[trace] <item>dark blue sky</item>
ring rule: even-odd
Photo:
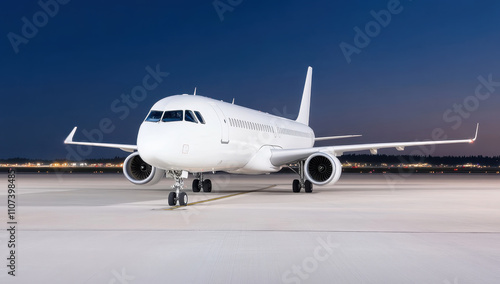
[[[2,1],[0,11],[2,40],[0,44],[1,59],[0,158],[16,157],[45,158],[65,157],[69,152],[62,142],[73,126],[80,126],[76,139],[85,139],[82,131],[96,129],[102,119],[109,118],[116,129],[104,136],[104,142],[135,143],[138,127],[152,105],[161,98],[180,93],[190,93],[198,86],[198,94],[228,101],[235,97],[237,104],[269,112],[294,117],[298,111],[307,66],[314,66],[311,125],[318,136],[362,133],[364,137],[334,142],[354,143],[432,139],[432,130],[440,127],[449,138],[471,137],[476,121],[481,124],[479,139],[474,145],[439,146],[430,155],[499,155],[500,82],[500,52],[500,3],[496,1],[385,1],[215,1],[219,8],[234,6],[220,16],[212,1],[90,1],[73,0],[66,4],[58,4],[57,11],[48,16],[36,1]],[[170,74],[128,112],[113,110],[113,102],[142,84],[148,66]],[[94,148],[88,157],[111,157],[125,154],[121,151]],[[340,46],[342,42],[357,49],[348,62]],[[36,21],[40,27],[36,32],[25,27],[24,16],[30,24]],[[380,14],[385,26],[377,23],[371,11]],[[366,34],[356,41],[356,27]],[[480,85],[479,76],[494,83]],[[389,14],[380,10],[392,10],[391,19],[383,16]],[[48,10],[55,11],[53,3]]]

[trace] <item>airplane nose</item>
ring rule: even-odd
[[[164,139],[163,139],[158,127],[155,123],[143,123],[140,128],[137,139],[137,145],[139,154],[144,161],[149,164],[153,166],[161,168],[165,168],[164,162],[166,157],[163,157],[166,153],[165,149],[169,146],[165,144],[169,141]]]

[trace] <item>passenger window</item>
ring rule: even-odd
[[[167,111],[164,113],[162,121],[165,122],[183,121],[183,111],[181,110],[177,110],[173,111]]]
[[[146,119],[146,121],[153,122],[159,122],[161,118],[163,113],[162,111],[158,111],[152,110]]]
[[[200,123],[205,124],[205,123],[204,119],[199,111],[195,111],[195,114],[198,119]]]
[[[185,113],[185,121],[197,123],[195,116],[192,111],[188,110],[186,110]]]

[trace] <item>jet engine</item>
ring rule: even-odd
[[[314,184],[319,185],[323,185],[337,182],[341,176],[342,170],[342,166],[338,158],[322,152],[318,152],[309,156],[305,163],[304,169],[307,180],[311,181]]]
[[[143,185],[147,184],[149,185],[153,185],[159,182],[165,175],[165,171],[152,166],[143,161],[138,152],[135,152],[127,157],[123,165],[123,171],[126,178],[131,182],[137,185]]]

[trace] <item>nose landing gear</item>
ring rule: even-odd
[[[170,191],[168,198],[168,202],[169,206],[174,206],[178,203],[181,206],[187,206],[188,202],[188,198],[187,193],[182,191],[184,185],[184,181],[183,179],[187,177],[187,172],[183,171],[168,171],[167,175],[168,174],[175,180],[175,184],[171,187],[176,190],[171,192]]]

